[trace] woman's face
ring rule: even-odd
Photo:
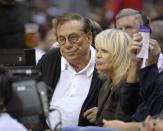
[[[108,74],[112,72],[112,67],[111,63],[112,59],[112,55],[111,52],[105,49],[101,48],[97,48],[96,51],[96,67],[99,73],[100,72],[101,72],[107,75]]]

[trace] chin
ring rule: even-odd
[[[78,60],[78,58],[73,56],[66,56],[65,58],[69,61],[74,61]]]

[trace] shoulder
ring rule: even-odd
[[[60,52],[59,48],[54,48],[52,49],[45,54],[44,57],[51,57],[61,55]]]
[[[44,54],[40,60],[41,62],[50,61],[48,62],[56,61],[54,60],[59,58],[60,60],[61,55],[59,49],[60,48],[55,48],[51,50]]]
[[[52,74],[51,73],[56,70],[60,70],[61,60],[61,56],[60,52],[58,48],[55,48],[51,50],[42,56],[43,57],[39,60],[37,66],[36,64],[36,69],[40,71],[44,74],[44,73],[48,75],[50,74],[48,73]]]
[[[17,131],[27,131],[27,129],[20,123],[15,119],[13,119],[10,115],[6,113],[2,113],[1,115],[0,122],[0,129],[4,131],[14,131],[12,130]],[[8,126],[9,125],[11,126]]]

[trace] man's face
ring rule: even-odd
[[[92,34],[90,33],[84,33],[83,30],[83,26],[81,22],[79,21],[74,20],[66,22],[58,27],[56,31],[57,31],[57,40],[60,46],[60,51],[62,55],[63,56],[68,60],[70,64],[78,63],[80,60],[81,62],[86,55],[88,57],[90,49],[89,48],[90,44],[92,40]]]
[[[134,33],[137,33],[138,32],[138,28],[139,28],[138,22],[135,17],[136,16],[126,16],[122,17],[117,20],[116,21],[116,27],[121,30],[122,30],[132,37]]]

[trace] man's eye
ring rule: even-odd
[[[78,40],[78,36],[71,36],[68,38],[72,41],[77,41]]]
[[[64,41],[66,39],[64,37],[60,37],[59,36],[58,41]]]

